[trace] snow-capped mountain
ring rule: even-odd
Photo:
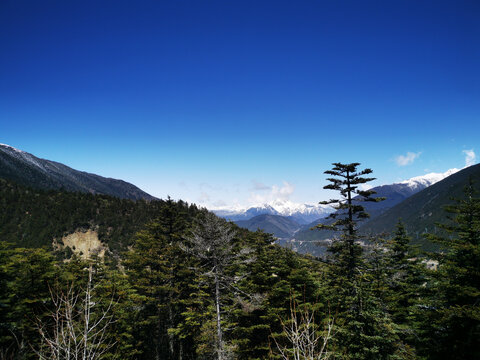
[[[306,224],[318,219],[326,216],[334,210],[330,207],[325,205],[300,204],[287,200],[275,200],[274,202],[267,204],[261,204],[243,209],[214,209],[213,212],[218,215],[232,221],[248,220],[259,215],[279,215],[287,217],[301,224]]]
[[[287,217],[302,225],[317,223],[333,211],[331,207],[325,205],[303,204],[295,203],[291,201],[279,199],[269,203],[261,204],[246,208],[232,208],[212,209],[213,212],[220,216],[232,221],[238,221],[249,220],[260,215],[278,215]],[[374,216],[395,205],[412,195],[430,186],[459,171],[459,169],[454,168],[442,173],[430,173],[412,178],[393,184],[378,186],[372,189],[377,192],[377,196],[382,197],[386,197],[386,200],[378,203],[368,203],[367,207],[372,216]]]
[[[431,173],[415,177],[393,184],[377,186],[371,189],[377,193],[373,197],[384,197],[385,201],[375,202],[366,202],[362,204],[365,208],[366,212],[370,215],[369,219],[364,220],[364,223],[375,222],[378,217],[390,209],[401,203],[412,196],[459,171],[458,169],[451,169],[443,173]],[[294,234],[294,243],[288,243],[293,246],[300,252],[305,252],[315,254],[322,251],[314,243],[330,238],[335,234],[333,232],[325,231],[311,231],[310,229],[320,223],[326,223],[333,220],[323,219],[319,219],[305,226]]]
[[[443,173],[430,173],[423,175],[411,178],[407,180],[401,182],[398,184],[405,184],[412,188],[412,189],[416,189],[420,190],[434,184],[455,173],[460,169],[452,168]]]

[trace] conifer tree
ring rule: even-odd
[[[137,234],[134,245],[128,255],[125,263],[132,284],[139,294],[145,297],[141,317],[144,324],[142,333],[137,335],[143,339],[144,358],[160,359],[182,359],[185,354],[185,339],[181,340],[176,335],[175,329],[180,321],[179,317],[183,310],[182,299],[188,298],[190,294],[190,289],[188,284],[192,282],[193,273],[189,268],[189,264],[183,251],[180,250],[179,243],[185,230],[187,214],[181,210],[184,206],[168,198],[160,210],[157,219],[148,225],[146,229]]]
[[[340,238],[333,240],[328,250],[332,255],[331,260],[336,279],[339,279],[339,290],[344,296],[343,301],[348,297],[355,296],[358,289],[359,270],[362,266],[362,255],[363,251],[361,245],[357,242],[362,238],[358,233],[358,222],[369,217],[362,205],[362,202],[373,201],[377,202],[383,200],[383,198],[372,198],[375,192],[371,190],[360,190],[359,186],[375,179],[364,176],[372,173],[372,169],[366,169],[361,171],[357,170],[359,163],[344,164],[340,163],[333,163],[334,167],[330,170],[325,171],[325,173],[334,177],[326,178],[330,183],[323,188],[337,191],[341,194],[341,199],[334,199],[327,201],[320,202],[320,204],[327,204],[332,205],[336,211],[328,216],[327,219],[334,219],[333,223],[327,225],[321,224],[317,225],[317,229],[323,229],[341,232]]]
[[[37,358],[31,351],[31,346],[37,346],[40,340],[33,319],[38,318],[45,320],[47,316],[50,295],[49,286],[59,274],[52,255],[43,249],[12,248],[4,243],[0,243],[0,331],[0,356],[6,355],[21,359],[32,359]]]
[[[413,308],[418,304],[422,284],[426,282],[425,273],[425,267],[419,258],[419,249],[411,244],[411,239],[408,235],[403,222],[399,221],[396,226],[396,230],[394,236],[386,245],[388,251],[387,254],[386,273],[388,281],[388,285],[387,300],[390,312],[394,321],[398,324],[407,325],[411,320],[409,318]]]
[[[432,332],[429,340],[435,345],[429,349],[432,359],[480,359],[480,213],[480,199],[476,195],[472,181],[464,189],[465,195],[463,199],[456,199],[454,204],[446,207],[446,211],[453,215],[449,224],[439,224],[440,228],[444,230],[447,235],[428,235],[429,239],[441,244],[440,252],[429,255],[438,261],[438,271],[433,272],[434,284],[437,296],[433,303],[432,310],[425,319],[429,322],[428,326]]]
[[[324,301],[324,291],[320,288],[323,281],[318,275],[322,273],[323,263],[299,255],[288,249],[275,245],[273,236],[258,230],[254,233],[245,233],[241,238],[246,237],[248,247],[253,250],[255,261],[247,265],[248,276],[241,282],[242,290],[250,294],[261,301],[249,298],[238,301],[230,321],[236,324],[228,336],[235,347],[235,354],[238,359],[255,359],[276,358],[272,351],[278,354],[275,347],[275,342],[286,346],[284,330],[281,323],[281,319],[289,318],[289,300],[291,295],[295,296],[301,302],[303,306],[315,311],[319,327],[324,317],[328,319],[328,306]]]
[[[360,190],[359,186],[376,179],[363,176],[373,173],[371,169],[357,170],[359,163],[344,164],[340,163],[333,163],[334,167],[330,170],[325,171],[324,173],[335,177],[327,178],[330,183],[323,188],[338,191],[343,198],[320,202],[320,204],[328,205],[332,205],[336,211],[328,216],[327,219],[334,219],[333,223],[328,225],[320,224],[316,228],[338,231],[342,231],[341,241],[334,242],[329,250],[335,255],[336,263],[346,271],[346,275],[349,279],[353,279],[362,250],[356,242],[361,238],[358,234],[358,222],[369,217],[361,203],[364,202],[377,202],[385,199],[379,197],[373,198],[375,192],[371,190]]]
[[[320,204],[333,204],[337,211],[328,217],[335,221],[329,225],[319,225],[318,229],[327,229],[341,232],[340,238],[333,240],[329,250],[332,255],[330,259],[331,265],[331,270],[329,286],[331,301],[337,308],[336,325],[333,331],[332,352],[341,359],[392,359],[396,357],[398,352],[398,339],[393,328],[391,320],[382,303],[376,296],[372,288],[372,279],[363,255],[363,249],[359,241],[362,237],[358,233],[358,226],[359,222],[369,217],[361,203],[372,201],[382,201],[384,198],[374,198],[375,191],[369,190],[361,190],[359,186],[375,179],[365,176],[372,173],[372,169],[358,170],[359,163],[344,164],[335,162],[333,169],[324,172],[332,177],[327,179],[330,183],[323,188],[340,192],[341,198],[323,202]]]
[[[419,257],[419,252],[418,248],[410,244],[411,239],[407,233],[404,225],[400,220],[396,226],[396,230],[393,237],[388,240],[378,239],[374,248],[367,257],[373,283],[375,296],[386,311],[395,325],[395,332],[400,340],[402,356],[406,358],[416,358],[415,346],[418,342],[417,322],[419,318],[419,307],[425,294],[423,285],[426,281],[426,268]]]
[[[167,302],[166,309],[167,317],[166,322],[168,342],[168,347],[171,359],[182,359],[184,354],[184,342],[178,336],[174,330],[180,320],[180,315],[185,309],[183,305],[185,299],[188,298],[188,279],[192,279],[192,273],[186,266],[186,258],[184,253],[180,247],[180,243],[187,227],[185,219],[186,215],[182,207],[177,204],[168,196],[164,206],[161,209],[158,217],[150,229],[155,233],[158,238],[164,237],[167,242],[165,249],[164,254],[169,264],[169,273],[166,279],[167,290]]]

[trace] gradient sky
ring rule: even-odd
[[[130,181],[155,196],[180,198],[212,207],[284,198],[297,202],[315,203],[333,195],[321,189],[325,184],[323,172],[334,162],[358,162],[373,169],[377,184],[390,183],[410,177],[465,166],[466,150],[480,151],[480,1],[468,1],[382,1],[243,1],[145,1],[1,0],[0,11],[0,142],[77,169]]]

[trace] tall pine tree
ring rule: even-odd
[[[331,294],[331,304],[336,307],[337,314],[332,344],[332,351],[335,357],[343,359],[386,359],[403,358],[399,352],[398,339],[390,318],[372,288],[372,281],[363,254],[363,248],[360,243],[361,237],[358,233],[359,222],[369,217],[362,203],[383,201],[381,197],[371,197],[376,193],[371,190],[363,190],[359,187],[375,179],[367,176],[372,173],[371,169],[358,170],[359,163],[344,164],[335,162],[332,169],[324,172],[332,177],[327,179],[330,183],[323,188],[338,191],[342,199],[335,199],[320,203],[332,205],[337,210],[328,217],[334,220],[332,224],[326,225],[319,225],[318,228],[337,231],[341,232],[340,238],[333,240],[329,250],[331,254],[330,260],[331,268],[329,290]]]
[[[334,177],[326,179],[331,183],[323,187],[325,189],[334,190],[339,192],[342,198],[320,202],[320,204],[328,205],[332,205],[336,211],[328,216],[327,219],[334,219],[333,223],[328,225],[320,224],[316,228],[338,231],[342,231],[341,240],[333,243],[329,250],[335,255],[335,263],[345,271],[345,276],[352,281],[354,277],[362,251],[357,242],[361,238],[358,234],[358,222],[369,217],[361,203],[364,202],[377,202],[385,199],[371,196],[376,193],[371,190],[364,190],[358,189],[361,185],[376,179],[363,176],[373,173],[371,169],[357,170],[359,163],[344,164],[340,163],[333,163],[334,167],[330,170],[325,171],[325,173]]]

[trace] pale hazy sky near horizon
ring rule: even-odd
[[[334,162],[358,162],[374,170],[375,185],[394,182],[431,172],[440,172],[476,163],[480,131],[480,3],[476,1],[187,1],[4,1],[0,2],[0,102],[0,142],[77,169],[129,181],[155,196],[179,198],[211,207],[226,205],[245,205],[282,198],[298,202],[314,203],[336,195],[322,189],[325,183],[323,172]]]

